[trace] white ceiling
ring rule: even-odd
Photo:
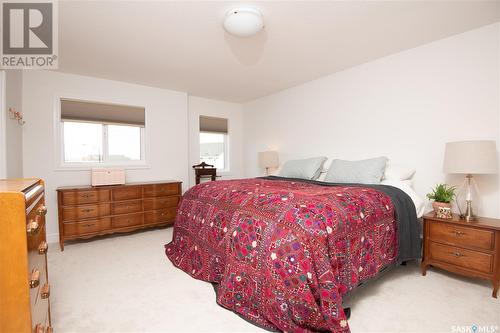
[[[362,63],[439,39],[495,22],[500,20],[500,1],[279,1],[245,2],[261,10],[265,20],[265,30],[251,38],[238,38],[227,34],[221,26],[225,11],[243,2],[201,1],[150,2],[144,1],[60,1],[59,21],[60,41],[60,71],[130,82],[188,92],[193,95],[237,102],[244,102]]]

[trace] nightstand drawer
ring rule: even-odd
[[[469,250],[447,245],[436,243],[431,241],[429,244],[431,259],[465,268],[471,270],[475,270],[487,273],[491,273],[493,268],[493,255],[476,251]]]
[[[453,225],[449,225],[442,223],[430,222],[430,236],[431,240],[448,243],[459,246],[476,248],[488,250],[492,250],[494,246],[494,232],[487,230],[481,230]]]

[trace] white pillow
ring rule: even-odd
[[[400,189],[406,193],[411,199],[415,205],[417,217],[420,218],[424,213],[426,207],[426,203],[414,190],[411,185],[411,180],[405,180],[401,181],[399,180],[382,180],[381,185],[388,185],[396,187]]]
[[[318,181],[325,182],[327,173],[327,170],[323,170],[325,169],[321,170],[320,175],[317,180]]]
[[[362,160],[352,161],[336,159],[333,160],[326,176],[326,181],[334,183],[350,183],[373,184],[379,184],[383,176],[388,158],[383,156],[379,157]]]
[[[410,168],[399,164],[393,163],[392,161],[388,161],[385,169],[384,174],[382,179],[391,180],[408,180],[412,178],[416,171],[414,168]]]
[[[317,179],[320,175],[323,168],[323,164],[328,159],[325,157],[315,157],[313,158],[290,160],[286,161],[281,168],[279,175],[283,177],[293,178],[297,178],[313,180]]]

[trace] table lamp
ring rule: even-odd
[[[456,174],[465,174],[465,180],[461,187],[466,186],[466,204],[465,211],[462,215],[462,211],[458,205],[460,217],[468,221],[474,220],[472,208],[472,185],[477,186],[472,175],[477,174],[497,174],[498,162],[495,141],[460,141],[446,143],[443,169],[445,173]]]
[[[273,151],[265,151],[263,152],[259,152],[258,155],[259,165],[261,168],[265,168],[266,172],[266,176],[270,175],[269,174],[269,169],[272,168],[276,168],[279,166],[278,153],[279,152]]]

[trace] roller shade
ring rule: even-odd
[[[85,121],[128,125],[141,126],[145,126],[145,108],[143,107],[130,106],[114,104],[107,104],[94,102],[70,100],[66,99],[61,99],[61,120],[66,121]]]
[[[208,132],[223,133],[227,134],[228,132],[228,120],[224,118],[211,117],[205,116],[200,116],[200,132]]]

